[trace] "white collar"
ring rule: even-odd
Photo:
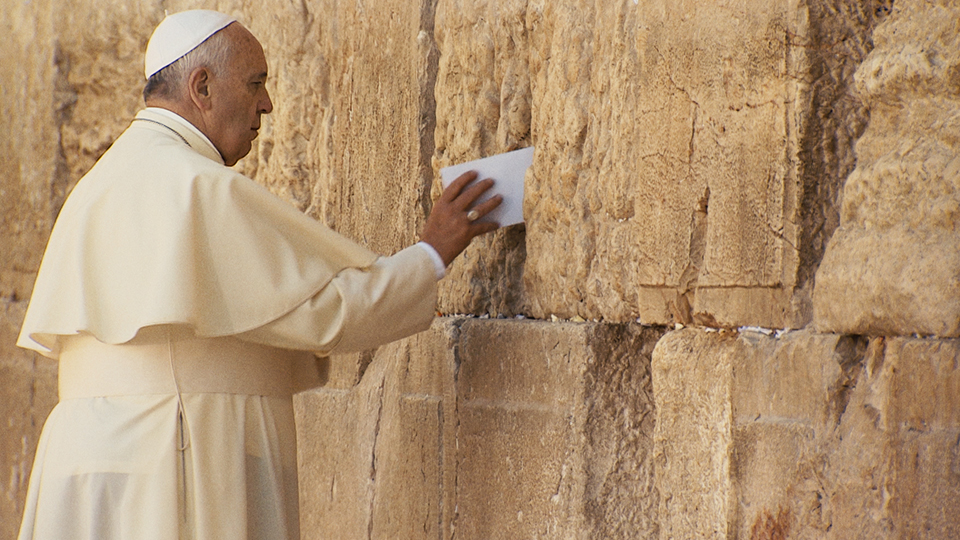
[[[178,114],[165,108],[155,107],[147,107],[144,110],[161,116],[172,121],[185,128],[198,137],[212,150],[219,156],[220,154],[215,146],[206,135],[202,133],[199,129],[187,120]]]

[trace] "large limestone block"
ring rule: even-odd
[[[531,145],[531,70],[528,64],[532,36],[526,20],[528,7],[526,1],[454,0],[437,2],[435,25],[438,60],[435,91],[436,105],[435,153],[433,157],[433,166],[439,178],[439,168]],[[450,277],[441,286],[439,302],[443,312],[506,315],[526,312],[522,276],[526,252],[524,226],[516,225],[474,240],[473,244],[449,269]],[[439,195],[438,181],[434,186],[434,197]]]
[[[807,515],[818,498],[810,495],[808,484],[818,477],[810,463],[819,457],[817,435],[823,433],[826,425],[836,423],[834,409],[845,406],[846,367],[860,359],[857,340],[799,332],[776,339],[758,333],[706,332],[690,329],[668,334],[658,344],[653,357],[653,386],[657,406],[656,451],[656,484],[660,494],[661,538],[778,538],[769,531],[778,528],[821,531],[821,522]]]
[[[710,335],[688,330],[680,333],[669,333],[657,344],[652,363],[654,400],[657,408],[657,419],[654,438],[655,450],[656,486],[659,496],[660,537],[665,539],[696,538],[729,538],[735,501],[730,476],[733,425],[731,395],[731,357],[736,351],[736,345],[731,336]]]
[[[425,333],[379,349],[359,383],[354,387],[324,388],[298,395],[295,401],[299,436],[302,532],[304,538],[518,538],[545,537],[636,538],[656,534],[656,502],[649,459],[654,418],[650,393],[649,357],[661,331],[642,327],[443,318]]]
[[[431,206],[430,191],[433,175],[429,161],[433,151],[433,81],[436,71],[436,50],[433,40],[433,0],[414,3],[394,0],[370,6],[362,3],[325,0],[252,2],[235,0],[229,5],[263,42],[271,76],[268,85],[276,109],[266,119],[254,151],[240,165],[240,169],[338,231],[380,253],[391,254],[415,242]]]
[[[960,343],[950,340],[861,338],[803,331],[776,337],[753,333],[710,333],[686,330],[666,335],[655,350],[652,365],[658,420],[655,441],[656,485],[660,493],[661,538],[952,538],[960,528],[960,520],[952,510],[960,494],[960,470],[957,466],[957,442],[960,431],[960,402],[955,398],[960,378]]]
[[[42,425],[58,399],[56,362],[17,348],[14,344],[26,307],[24,302],[0,301],[0,387],[0,418],[3,424],[0,440],[0,484],[4,493],[0,500],[0,538],[5,540],[16,538],[24,508],[27,486]]]
[[[822,538],[831,528],[831,505],[820,502],[832,491],[822,471],[823,461],[832,459],[832,449],[836,441],[837,425],[845,411],[864,357],[866,341],[858,338],[798,332],[776,339],[756,334],[742,333],[738,340],[741,346],[734,364],[731,399],[734,422],[731,462],[731,479],[737,502],[733,528],[741,538],[776,538],[777,531],[789,537]]]
[[[63,198],[129,124],[135,113],[143,107],[142,92],[144,84],[143,65],[144,50],[151,32],[164,16],[162,1],[146,2],[71,0],[55,3],[51,21],[55,32],[55,57],[58,122],[57,126],[66,178],[60,194]]]
[[[960,342],[953,340],[878,338],[872,340],[834,438],[823,450],[827,456],[822,471],[826,491],[824,515],[831,518],[833,538],[907,538],[928,539],[955,538],[960,530],[960,517],[953,510],[960,502],[960,455],[957,450],[960,431],[960,404],[956,398],[960,381]]]
[[[455,483],[456,402],[453,390],[455,367],[453,351],[458,330],[456,324],[437,324],[428,332],[378,349],[358,384],[350,386],[348,377],[331,378],[331,386],[299,394],[294,401],[297,419],[300,477],[302,538],[451,538],[455,512],[453,494]],[[331,363],[342,361],[354,367],[352,354],[330,358]]]
[[[865,113],[847,93],[853,69],[867,52],[875,11],[860,6],[743,0],[717,5],[694,2],[473,2],[441,1],[436,12],[438,48],[436,167],[525,146],[537,146],[533,166],[526,176],[525,224],[476,243],[452,269],[456,278],[445,284],[440,298],[444,311],[528,312],[539,318],[555,315],[664,323],[673,321],[728,325],[803,326],[811,317],[809,288],[826,239],[837,225],[836,188],[852,168],[851,141],[859,134]]]
[[[960,65],[960,7],[954,2],[897,2],[892,16],[874,32],[876,47],[856,72],[857,94],[871,108],[870,124],[857,145],[858,164],[844,187],[841,227],[831,241],[819,271],[814,299],[816,326],[823,331],[854,334],[960,336],[960,245],[956,232],[960,207],[960,137],[960,98],[957,88]]]
[[[885,494],[879,518],[880,526],[889,527],[888,521],[893,521],[893,537],[926,538],[948,538],[960,535],[960,514],[951,510],[960,507],[960,379],[960,343],[956,340],[927,340],[894,338],[886,341],[884,355],[868,367],[872,387],[862,401],[863,422],[876,421],[885,433],[881,450],[884,461],[875,465],[882,473],[881,491]]]
[[[0,110],[0,298],[13,300],[29,298],[42,252],[58,206],[50,200],[52,191],[57,191],[55,174],[58,151],[55,108],[60,104],[55,87],[59,72],[54,63],[54,32],[51,17],[52,1],[16,2],[0,10],[0,28],[5,38],[0,43]]]
[[[656,534],[656,495],[653,490],[650,457],[654,421],[649,374],[649,355],[661,332],[636,326],[480,322],[470,321],[461,328],[460,363],[457,385],[459,404],[459,450],[457,478],[458,532],[468,538],[641,538]]]

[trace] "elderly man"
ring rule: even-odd
[[[146,50],[146,107],[70,194],[53,229],[18,344],[60,360],[60,402],[47,420],[36,456],[20,539],[293,539],[299,536],[292,392],[318,382],[313,355],[367,349],[426,329],[435,314],[436,280],[473,238],[497,227],[477,220],[499,204],[499,198],[475,204],[491,183],[464,174],[442,194],[424,228],[421,242],[390,257],[379,257],[307,217],[229,167],[246,155],[272,103],[265,87],[267,67],[262,48],[253,35],[231,17],[211,11],[190,11],[167,17],[155,31]]]

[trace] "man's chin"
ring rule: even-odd
[[[252,149],[252,143],[248,143],[243,150],[234,155],[232,162],[225,157],[225,164],[228,166],[232,166],[234,165],[248,155]]]

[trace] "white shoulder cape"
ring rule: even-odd
[[[287,313],[321,290],[338,272],[347,267],[366,268],[378,256],[305,215],[252,180],[227,167],[212,145],[189,127],[147,109],[140,112],[130,126],[77,185],[60,211],[44,256],[17,345],[54,358],[58,357],[58,336],[87,332],[107,343],[122,343],[132,339],[140,328],[161,324],[189,325],[199,337],[218,337],[252,330]]]

